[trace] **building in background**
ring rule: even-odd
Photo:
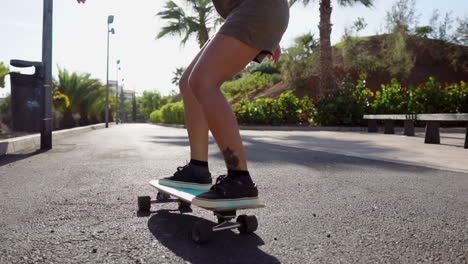
[[[117,83],[115,80],[109,80],[109,88],[110,96],[114,96],[116,95]],[[121,92],[122,92],[123,88],[123,87],[121,83],[119,83],[119,88],[118,86],[119,92],[119,96]]]
[[[117,86],[117,82],[114,80],[109,80],[109,87],[110,95],[114,97],[116,96],[116,92],[117,88],[118,90],[119,105],[117,110],[118,112],[119,120],[122,122],[127,122],[131,120],[132,120],[132,105],[133,99],[135,95],[135,91],[129,90],[125,90],[124,87],[123,83],[119,82],[118,89]]]

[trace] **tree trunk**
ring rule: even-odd
[[[334,90],[335,86],[333,66],[332,56],[331,43],[330,37],[332,28],[331,19],[332,8],[331,5],[331,0],[320,0],[320,22],[319,26],[320,34],[320,93],[325,93]]]
[[[200,27],[201,27],[199,33],[199,45],[201,49],[204,45],[209,39],[209,33],[207,28],[205,24],[201,24]]]

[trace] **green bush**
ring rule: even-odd
[[[403,114],[408,112],[408,103],[407,99],[405,95],[405,89],[401,87],[401,85],[397,79],[392,79],[390,84],[386,85],[381,85],[382,90],[376,92],[374,102],[370,105],[374,113],[385,114]]]
[[[295,87],[301,89],[307,87],[308,80],[311,76],[318,75],[319,71],[319,53],[314,53],[306,57],[304,55],[304,50],[296,47],[288,48],[282,57],[282,65],[281,69],[282,75],[284,80],[288,80]]]
[[[232,81],[228,81],[224,83],[221,87],[221,89],[224,93],[228,99],[246,98],[249,93],[258,89],[262,89],[270,85],[274,84],[280,80],[279,74],[264,74],[260,72],[256,72],[246,76],[240,79]]]
[[[371,110],[369,101],[373,94],[371,90],[366,87],[365,75],[361,75],[361,78],[356,85],[350,82],[345,82],[337,89],[324,95],[320,96],[314,100],[315,111],[312,116],[314,124],[327,126],[336,125],[360,125],[364,124],[362,117],[363,115]]]
[[[250,103],[246,100],[243,100],[238,103],[233,105],[233,109],[240,123],[249,124],[275,125],[296,124],[308,124],[313,109],[311,101],[308,97],[304,97],[302,100],[293,95],[291,92],[287,92],[280,95],[279,99],[261,98]]]
[[[150,121],[153,123],[176,124],[183,124],[185,123],[184,116],[184,107],[182,102],[177,102],[175,103],[170,103],[165,105],[161,107],[161,109],[154,111],[150,114]]]
[[[431,76],[428,81],[417,86],[418,87],[410,86],[408,88],[402,87],[398,80],[393,79],[389,85],[382,85],[382,91],[377,91],[373,103],[371,104],[373,113],[382,114],[397,114],[412,113],[416,114],[423,113],[455,113],[468,112],[468,89],[466,83],[462,81],[458,84],[442,84],[438,82]]]
[[[368,49],[368,45],[365,44],[368,42],[368,38],[348,37],[343,43],[343,64],[346,69],[352,69],[356,70],[361,73],[371,73],[376,71],[380,69],[379,58],[371,53]]]
[[[415,63],[415,56],[412,51],[408,47],[407,42],[408,36],[406,32],[405,27],[396,27],[393,33],[388,35],[385,39],[383,44],[383,48],[379,54],[380,58],[380,66],[391,74],[391,76],[403,77],[407,77],[411,72],[414,67]]]
[[[3,123],[9,126],[12,120],[11,101],[11,97],[9,94],[4,100],[0,102],[0,123]]]
[[[3,62],[0,62],[0,88],[4,88],[5,86],[5,77],[9,72],[9,68],[6,66],[5,66]]]
[[[468,85],[462,80],[458,85],[457,83],[451,84],[445,84],[444,93],[444,101],[447,106],[450,106],[446,110],[446,112],[451,113],[468,113]]]
[[[432,77],[425,83],[421,84],[417,87],[410,87],[408,90],[408,110],[413,113],[453,113],[468,112],[468,88],[465,82],[461,81],[460,84],[449,84],[445,83],[443,86]]]

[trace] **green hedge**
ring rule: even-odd
[[[343,83],[335,90],[329,93],[320,96],[313,101],[314,107],[314,111],[312,117],[312,123],[318,125],[330,126],[337,125],[359,125],[363,124],[362,117],[364,113],[369,112],[370,108],[370,101],[373,94],[371,90],[366,87],[365,75],[362,75],[360,80],[355,84],[348,82]]]
[[[288,92],[281,94],[279,99],[261,98],[251,102],[244,99],[232,106],[240,124],[273,125],[281,125],[292,124],[296,125],[307,124],[328,126],[341,125],[366,125],[362,117],[365,114],[445,113],[468,113],[468,87],[465,82],[449,84],[436,82],[432,77],[426,82],[416,86],[403,87],[395,78],[389,84],[381,86],[381,90],[374,93],[366,86],[366,76],[362,75],[356,83],[344,82],[336,90],[313,99],[306,97],[301,99]],[[182,101],[165,105],[161,109],[151,113],[150,120],[154,123],[184,124],[184,111]]]
[[[245,124],[277,125],[294,124],[308,124],[313,109],[311,100],[307,97],[300,99],[295,96],[290,92],[288,92],[280,95],[279,99],[263,98],[258,99],[251,103],[245,100],[242,101],[233,105],[233,109],[240,123]]]
[[[398,80],[393,79],[389,85],[382,85],[382,90],[376,92],[375,98],[372,104],[372,112],[379,114],[396,114],[413,113],[417,114],[422,113],[468,113],[468,86],[462,80],[459,84],[455,83],[451,84],[446,83],[442,84],[436,81],[431,76],[428,81],[417,86],[402,87]]]
[[[403,87],[397,79],[393,79],[390,84],[382,85],[380,90],[374,93],[365,86],[365,75],[363,75],[356,85],[349,83],[344,83],[339,89],[315,99],[314,104],[315,110],[313,116],[313,123],[320,125],[365,125],[362,114],[403,114],[410,113],[414,114],[425,113],[468,113],[468,87],[465,82],[449,84],[447,83],[443,84],[436,82],[434,78],[430,77],[428,81],[417,86]]]
[[[150,114],[150,121],[153,123],[176,124],[183,124],[185,123],[184,116],[184,107],[182,102],[178,102],[174,103],[170,103],[163,106],[158,110],[154,111]]]

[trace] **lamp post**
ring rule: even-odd
[[[116,124],[120,123],[119,122],[118,113],[118,97],[119,83],[119,79],[118,74],[121,69],[119,65],[120,64],[120,60],[117,60],[117,64],[116,77],[116,96],[115,94],[116,102],[115,108],[116,110]]]
[[[108,18],[107,25],[108,23],[107,38],[107,69],[106,74],[107,72],[106,83],[106,96],[105,115],[105,127],[108,128],[109,114],[109,41],[110,33],[115,34],[115,32],[114,28],[110,29],[110,24],[112,24],[114,20],[114,16],[113,15],[109,15]]]
[[[52,43],[53,13],[53,0],[44,0],[43,5],[43,27],[42,50],[43,76],[44,85],[43,104],[41,115],[42,122],[41,125],[41,136],[40,140],[41,144],[41,150],[47,150],[52,149]]]

